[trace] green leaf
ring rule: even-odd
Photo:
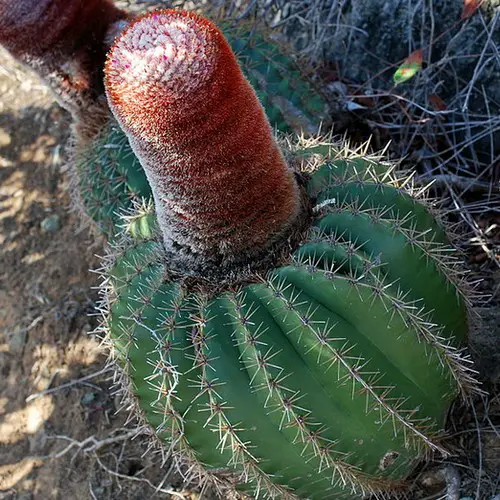
[[[423,53],[422,49],[418,49],[408,56],[404,61],[399,67],[395,73],[393,77],[394,83],[397,85],[405,82],[412,78],[417,72],[421,70],[423,59]]]

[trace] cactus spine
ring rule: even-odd
[[[309,177],[307,202],[276,146],[255,96],[242,76],[218,28],[194,14],[168,10],[145,16],[128,27],[115,42],[106,66],[106,85],[111,107],[145,169],[154,194],[156,212],[145,212],[129,217],[125,236],[104,268],[107,311],[104,328],[144,418],[173,454],[208,469],[232,469],[254,494],[275,498],[351,498],[401,487],[417,461],[429,450],[447,453],[441,442],[448,406],[460,391],[475,390],[475,383],[460,348],[467,334],[467,308],[450,261],[448,238],[430,213],[385,173],[380,175],[380,164],[367,158],[337,159],[328,150],[323,166]],[[306,232],[301,225],[308,220],[308,202],[314,217]],[[308,162],[317,148],[295,156]],[[302,238],[299,246],[291,236],[294,229]]]

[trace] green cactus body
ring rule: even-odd
[[[309,135],[316,134],[319,124],[327,121],[326,108],[326,101],[315,91],[311,92],[313,87],[304,74],[304,69],[299,67],[292,56],[283,51],[279,45],[265,38],[249,26],[230,27],[225,28],[222,24],[224,33],[237,57],[244,72],[260,100],[272,125],[281,132],[303,132]]]
[[[128,137],[153,189],[155,206],[122,217],[123,241],[116,239],[114,253],[104,271],[106,304],[104,329],[137,410],[172,456],[189,462],[188,470],[205,471],[212,480],[225,469],[237,477],[233,484],[258,497],[286,499],[356,498],[402,488],[417,462],[429,452],[447,453],[443,441],[447,409],[459,393],[477,390],[461,348],[467,335],[467,309],[445,232],[425,206],[418,203],[378,160],[352,154],[340,160],[331,144],[293,145],[280,149],[252,88],[245,79],[223,34],[209,21],[189,12],[167,10],[147,15],[131,24],[115,41],[105,66],[105,86],[111,110]],[[250,43],[235,50],[249,50],[250,78],[273,96],[290,88],[284,76],[258,59]],[[264,104],[273,107],[276,101],[271,96]],[[301,102],[288,97],[296,110]]]
[[[114,120],[110,120],[99,134],[83,149],[79,150],[76,159],[76,190],[83,205],[83,209],[98,226],[100,231],[109,236],[117,232],[120,213],[130,208],[134,201],[151,198],[152,194],[144,172],[138,160],[134,154],[125,135]]]
[[[316,132],[320,122],[326,120],[325,110],[326,104],[323,98],[317,94],[292,57],[287,55],[279,46],[271,42],[250,27],[228,25],[225,29],[225,33],[248,79],[254,88],[266,112],[270,122],[274,127],[282,132],[301,131],[308,134]],[[130,209],[134,200],[151,199],[152,193],[144,172],[133,152],[126,136],[111,116],[109,121],[100,133],[82,147],[78,147],[75,159],[78,188],[74,191],[79,192],[85,210],[107,236],[111,236],[116,233],[120,213]]]
[[[361,158],[327,163],[311,177],[308,187],[315,202],[316,218],[302,244],[282,266],[252,280],[212,294],[169,277],[162,243],[155,238],[155,217],[149,212],[128,220],[128,239],[107,271],[109,304],[108,335],[115,347],[115,354],[131,381],[131,390],[147,422],[155,428],[158,436],[183,456],[199,462],[207,468],[232,468],[256,491],[275,498],[358,498],[362,494],[399,487],[426,450],[444,451],[439,443],[449,405],[462,389],[473,383],[457,349],[466,335],[467,313],[463,297],[457,293],[445,252],[449,247],[447,238],[428,211],[398,187],[386,183],[375,174],[380,165]]]

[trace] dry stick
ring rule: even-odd
[[[491,189],[491,184],[486,182],[479,181],[475,179],[471,179],[466,177],[462,177],[454,174],[440,174],[434,175],[423,175],[416,178],[416,181],[424,183],[431,181],[435,184],[447,186],[451,184],[465,191],[480,192],[489,192]]]
[[[495,209],[495,208],[488,205],[488,201],[481,201],[467,203],[467,204],[456,206],[453,208],[448,208],[446,212],[452,213],[456,213],[460,214],[462,210],[466,210],[470,214],[480,215],[484,214],[487,209],[491,210],[491,211],[496,213],[500,213],[500,208]],[[465,222],[469,223],[467,220]]]
[[[460,476],[458,471],[455,467],[451,465],[447,465],[444,469],[443,473],[446,483],[446,500],[460,500],[460,489],[461,483]]]
[[[15,334],[18,335],[29,332],[32,329],[41,321],[45,318],[41,315],[39,315],[39,316],[32,320],[30,324],[26,327],[23,328],[16,332],[7,332],[7,336],[11,336]]]
[[[455,122],[446,125],[440,122],[438,122],[439,127],[442,131],[442,136],[448,143],[448,148],[440,152],[440,157],[448,152],[453,153],[451,157],[445,160],[440,163],[440,169],[450,163],[455,159],[461,159],[459,153],[471,143],[470,139],[465,139],[464,141],[457,143],[452,143],[450,136],[446,130],[447,127],[455,127],[453,131],[466,130],[469,125],[464,122],[463,125],[464,125],[463,129],[458,129],[455,125],[462,125],[462,122]],[[488,121],[489,126],[485,127],[486,131],[483,133],[479,133],[474,137],[474,141],[478,140],[489,134],[491,136],[492,133],[500,129],[500,120],[494,120],[490,117]],[[459,163],[454,166],[459,170],[470,175],[470,169],[461,167]],[[484,126],[485,122],[476,122],[469,124],[471,125]],[[479,175],[483,175],[492,165],[487,165],[484,171]],[[460,145],[461,150],[456,152]],[[494,126],[495,122],[499,124]],[[466,165],[465,160],[464,163]]]
[[[399,124],[401,125],[394,124],[390,125],[386,124],[382,125],[383,124],[375,124],[381,126],[385,128],[406,129],[406,128],[408,124]],[[430,112],[431,115],[447,115],[445,114],[450,113],[453,111],[450,111],[446,112],[440,112],[434,113],[436,112]],[[488,129],[487,133],[491,138],[492,131]],[[383,94],[378,94],[373,97],[384,96],[384,94]],[[415,130],[414,134],[418,134],[418,126]],[[468,123],[466,128],[468,129],[472,123]],[[386,107],[390,107],[392,103],[390,103],[386,105]],[[480,138],[476,135],[475,140],[477,140]],[[425,109],[425,110],[428,114],[430,110]],[[486,48],[482,51],[484,55]],[[394,97],[398,97],[395,95],[391,96]],[[455,130],[456,130],[456,125],[454,126]],[[488,115],[489,120],[488,121],[491,119]],[[386,121],[383,118],[382,121]],[[471,141],[467,141],[467,143]],[[421,106],[420,109],[422,109]],[[486,46],[487,47],[488,43]]]
[[[148,479],[135,477],[122,474],[112,470],[105,466],[95,452],[106,446],[120,442],[124,442],[130,439],[133,439],[143,433],[148,428],[144,426],[132,430],[120,435],[99,440],[94,436],[90,436],[82,441],[78,441],[64,435],[50,436],[47,439],[60,439],[70,441],[70,444],[58,452],[49,455],[38,457],[31,457],[36,460],[58,459],[65,455],[76,447],[77,453],[81,451],[85,454],[92,454],[102,469],[112,475],[120,478],[138,482],[143,482],[147,484],[157,492],[166,493],[181,498],[185,500],[185,496],[173,490],[157,487],[151,483]]]
[[[495,121],[491,116],[489,99],[485,95],[484,87],[483,86],[481,94],[484,100],[487,112],[487,121],[482,124],[479,124],[479,126],[486,124],[486,134],[482,135],[489,135],[490,141],[490,157],[494,159],[493,133],[499,128],[495,126]],[[473,80],[467,84],[467,85],[463,90],[467,90],[465,98],[466,103],[462,109],[464,109],[470,97],[471,92],[474,88],[474,83],[478,75],[494,56],[491,56],[483,65],[482,63],[486,50],[491,41],[491,34],[490,34],[479,57],[479,60],[475,68]],[[486,25],[482,16],[480,18],[486,31],[489,29]],[[471,122],[464,129],[470,132],[470,127],[474,124]],[[485,170],[486,171],[491,168],[491,161]],[[494,49],[498,58],[498,51],[495,46]],[[496,14],[493,24],[495,24],[497,18]],[[479,140],[480,137],[476,136],[474,140]],[[470,137],[469,143],[474,142]],[[455,131],[459,130],[455,126]],[[475,162],[479,164],[481,162],[477,161]],[[459,95],[456,97],[460,97],[460,93]]]
[[[493,136],[493,132],[490,128],[490,150],[491,166],[493,166],[496,160],[495,155],[495,141]],[[491,116],[490,106],[488,100],[484,86],[483,84],[481,87],[483,98],[488,116]],[[493,188],[493,184],[492,182],[491,188]],[[490,195],[492,194],[490,191]]]
[[[147,429],[146,425],[135,429],[124,434],[117,436],[99,440],[94,436],[90,436],[82,441],[78,441],[64,435],[48,436],[47,439],[59,439],[69,441],[70,444],[58,452],[40,456],[30,456],[28,458],[34,461],[44,461],[58,459],[65,455],[74,448],[77,447],[77,453],[72,457],[72,461],[81,450],[86,454],[93,453],[105,446],[129,439],[132,439],[141,434]]]
[[[105,446],[126,440],[134,438],[143,433],[147,428],[145,425],[134,429],[118,436],[106,438],[99,441],[94,435],[90,436],[82,441],[78,441],[64,435],[47,436],[47,439],[59,439],[69,441],[70,444],[58,452],[40,457],[34,457],[34,458],[43,460],[60,458],[76,447],[78,452],[82,451],[84,453],[92,453],[97,451]]]
[[[469,404],[471,408],[474,418],[476,425],[478,440],[478,469],[479,467],[478,473],[476,493],[476,500],[480,500],[480,496],[481,478],[483,470],[482,469],[482,448],[481,435],[481,431],[478,420],[474,405],[472,399],[469,399]]]
[[[327,18],[325,23],[325,27],[329,25],[334,13],[334,9],[336,5],[336,2],[332,2],[332,4],[328,13]],[[325,32],[325,28],[318,36],[316,40],[315,41],[316,46],[321,46],[324,44]]]
[[[492,50],[495,52],[500,63],[500,51],[496,43],[491,43],[491,37],[489,37],[488,41],[491,45]],[[499,10],[495,10],[495,12],[493,22],[496,23],[496,19],[497,20],[500,13],[500,11]],[[480,18],[481,21],[486,31],[488,28],[484,20],[484,16],[481,15]]]
[[[373,75],[365,82],[360,86],[361,91],[366,85],[370,85],[374,80],[392,68],[396,68],[402,64],[405,59],[403,59],[395,63],[388,63],[388,67]],[[452,31],[456,26],[457,26],[464,22],[462,20],[458,20],[446,30],[444,31],[433,40],[432,40],[425,46],[421,47],[423,51],[427,51],[430,49],[430,45],[437,42],[441,38]],[[377,59],[380,59],[377,54],[367,51],[368,54]],[[394,85],[389,91],[389,93],[393,94],[392,90],[396,87]],[[460,32],[460,29],[457,34],[452,37],[452,41]]]
[[[475,221],[467,211],[464,211],[463,206],[459,198],[453,189],[450,184],[445,182],[447,188],[449,192],[453,203],[457,211],[460,216],[468,225],[473,231],[476,236],[481,247],[488,257],[500,267],[500,260],[496,259],[491,250],[487,247],[482,238],[482,232]]]
[[[430,16],[431,20],[431,27],[429,36],[430,42],[429,40],[428,52],[427,56],[429,61],[433,60],[432,59],[432,50],[433,46],[436,42],[436,39],[434,38],[435,32],[435,26],[434,5],[433,0],[430,0],[429,7]],[[422,9],[423,25],[425,21],[424,14],[424,9]],[[423,30],[421,30],[421,36],[423,36]]]
[[[235,18],[236,21],[240,21],[246,17],[256,6],[257,0],[252,0],[248,2],[248,4],[243,12],[237,16]]]
[[[411,133],[411,138],[408,138],[412,127],[408,127],[405,131],[405,139],[404,144],[407,144],[407,152],[410,152],[410,149],[419,134],[421,136],[428,147],[432,149],[430,144],[428,142],[428,138],[423,128],[430,123],[432,125],[433,120],[429,120],[426,118],[421,118],[417,121],[417,125],[414,129],[412,135]]]
[[[500,119],[496,119],[489,117],[487,119],[464,122],[456,121],[458,122],[442,123],[444,129],[454,127],[454,131],[465,131],[470,126],[482,126],[491,122],[500,124]],[[377,122],[372,120],[371,123],[377,126],[388,130],[395,129],[400,129],[412,126],[412,123],[393,124]],[[441,112],[432,112],[437,116],[438,116],[453,112],[453,110],[448,112],[443,111]],[[427,123],[429,119],[424,120],[414,121],[413,124],[419,125],[423,123]],[[396,103],[388,103],[382,107],[391,107]],[[443,152],[447,152],[452,150],[454,146],[449,146],[451,147]],[[474,115],[479,118],[481,115]],[[393,95],[392,97],[402,97]],[[401,116],[396,113],[397,117]],[[446,134],[444,130],[442,134]],[[459,124],[461,127],[457,127]]]
[[[126,441],[123,441],[121,447],[119,456],[116,459],[116,455],[113,454],[112,456],[115,457],[116,461],[115,472],[119,473],[118,472],[118,467],[122,460],[126,445]],[[145,468],[141,469],[144,470]]]
[[[381,98],[385,97],[389,98],[393,98],[399,101],[403,101],[414,106],[424,112],[432,116],[444,116],[450,114],[454,112],[453,110],[449,110],[437,111],[429,109],[419,104],[411,99],[395,93],[390,91],[386,92],[380,92],[368,94],[362,94],[362,97],[371,98]],[[353,95],[346,95],[346,98],[356,98],[361,96],[352,94]]]
[[[474,141],[469,140],[471,139],[466,139],[454,145],[450,144],[450,148],[442,153],[449,151],[454,151],[453,155],[449,158],[445,160],[441,163],[442,167],[452,162],[452,160],[459,157],[460,153],[462,153],[466,148],[470,146],[472,142],[475,142],[485,137],[491,133],[491,128],[482,132],[478,132],[474,137]],[[500,130],[500,121],[499,126],[494,128],[493,131]]]
[[[462,109],[463,112],[468,108],[468,104],[472,90],[479,75],[489,62],[493,58],[496,56],[492,56],[488,59],[481,65],[482,60],[485,56],[487,48],[491,43],[492,38],[494,31],[495,25],[500,13],[500,11],[496,11],[493,19],[491,25],[491,30],[488,34],[487,39],[476,66],[472,77],[468,86],[468,89]],[[486,30],[488,30],[487,26],[484,26]],[[483,17],[481,12],[480,14],[481,18]],[[481,66],[480,71],[478,68]],[[484,18],[483,20],[483,26],[484,24]]]
[[[53,388],[47,389],[31,395],[26,398],[25,401],[27,403],[45,395],[53,393],[65,388],[71,387],[85,381],[92,379],[112,370],[111,367],[105,367],[99,371],[78,379],[71,380],[70,382],[65,383]]]
[[[89,483],[89,491],[93,500],[98,500],[93,491],[93,490],[90,480]]]

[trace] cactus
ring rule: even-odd
[[[110,0],[2,0],[0,7],[0,42],[13,56],[33,69],[41,76],[53,91],[60,104],[69,111],[77,122],[84,122],[92,117],[96,107],[100,107],[99,98],[103,94],[102,69],[108,44],[127,18],[127,14],[114,6]]]
[[[339,158],[326,144],[281,151],[253,90],[243,76],[222,33],[212,23],[189,12],[165,10],[134,20],[115,41],[107,59],[105,82],[111,108],[146,173],[154,196],[154,209],[142,209],[124,218],[125,232],[104,266],[105,321],[102,326],[136,407],[164,446],[182,461],[189,461],[191,471],[204,469],[211,479],[223,468],[237,473],[243,490],[267,498],[350,498],[402,488],[418,460],[431,451],[448,453],[442,441],[447,408],[458,394],[478,390],[462,347],[467,335],[467,306],[454,265],[447,236],[431,212],[408,193],[379,160],[363,157]],[[323,154],[322,167],[313,168],[314,160]],[[290,165],[302,165],[301,171],[292,171]]]
[[[314,89],[300,65],[281,46],[274,44],[258,31],[248,25],[231,23],[227,21],[222,23],[224,33],[241,64],[246,77],[255,89],[273,127],[285,133],[298,132],[310,135],[315,132],[321,122],[327,123],[326,102]],[[101,231],[110,236],[116,233],[121,214],[130,209],[135,201],[152,198],[152,194],[143,169],[131,149],[127,137],[112,117],[90,141],[85,135],[77,144],[74,156],[75,170],[74,189],[75,199],[79,198],[82,206],[81,212],[87,212]]]
[[[102,76],[105,54],[114,38],[133,17],[116,8],[110,0],[94,0],[83,2],[76,0],[45,0],[39,3],[28,0],[11,0],[0,6],[0,42],[17,58],[36,70],[54,92],[60,104],[73,114],[75,146],[70,164],[72,198],[84,220],[91,218],[106,235],[111,236],[118,230],[119,214],[130,208],[134,201],[151,198],[152,194],[143,170],[135,157],[123,132],[109,113],[105,102]],[[273,126],[284,132],[299,131],[309,134],[314,133],[320,122],[328,123],[326,102],[313,88],[306,71],[283,47],[273,43],[252,25],[223,21],[224,29],[245,70],[247,77],[255,88]]]

